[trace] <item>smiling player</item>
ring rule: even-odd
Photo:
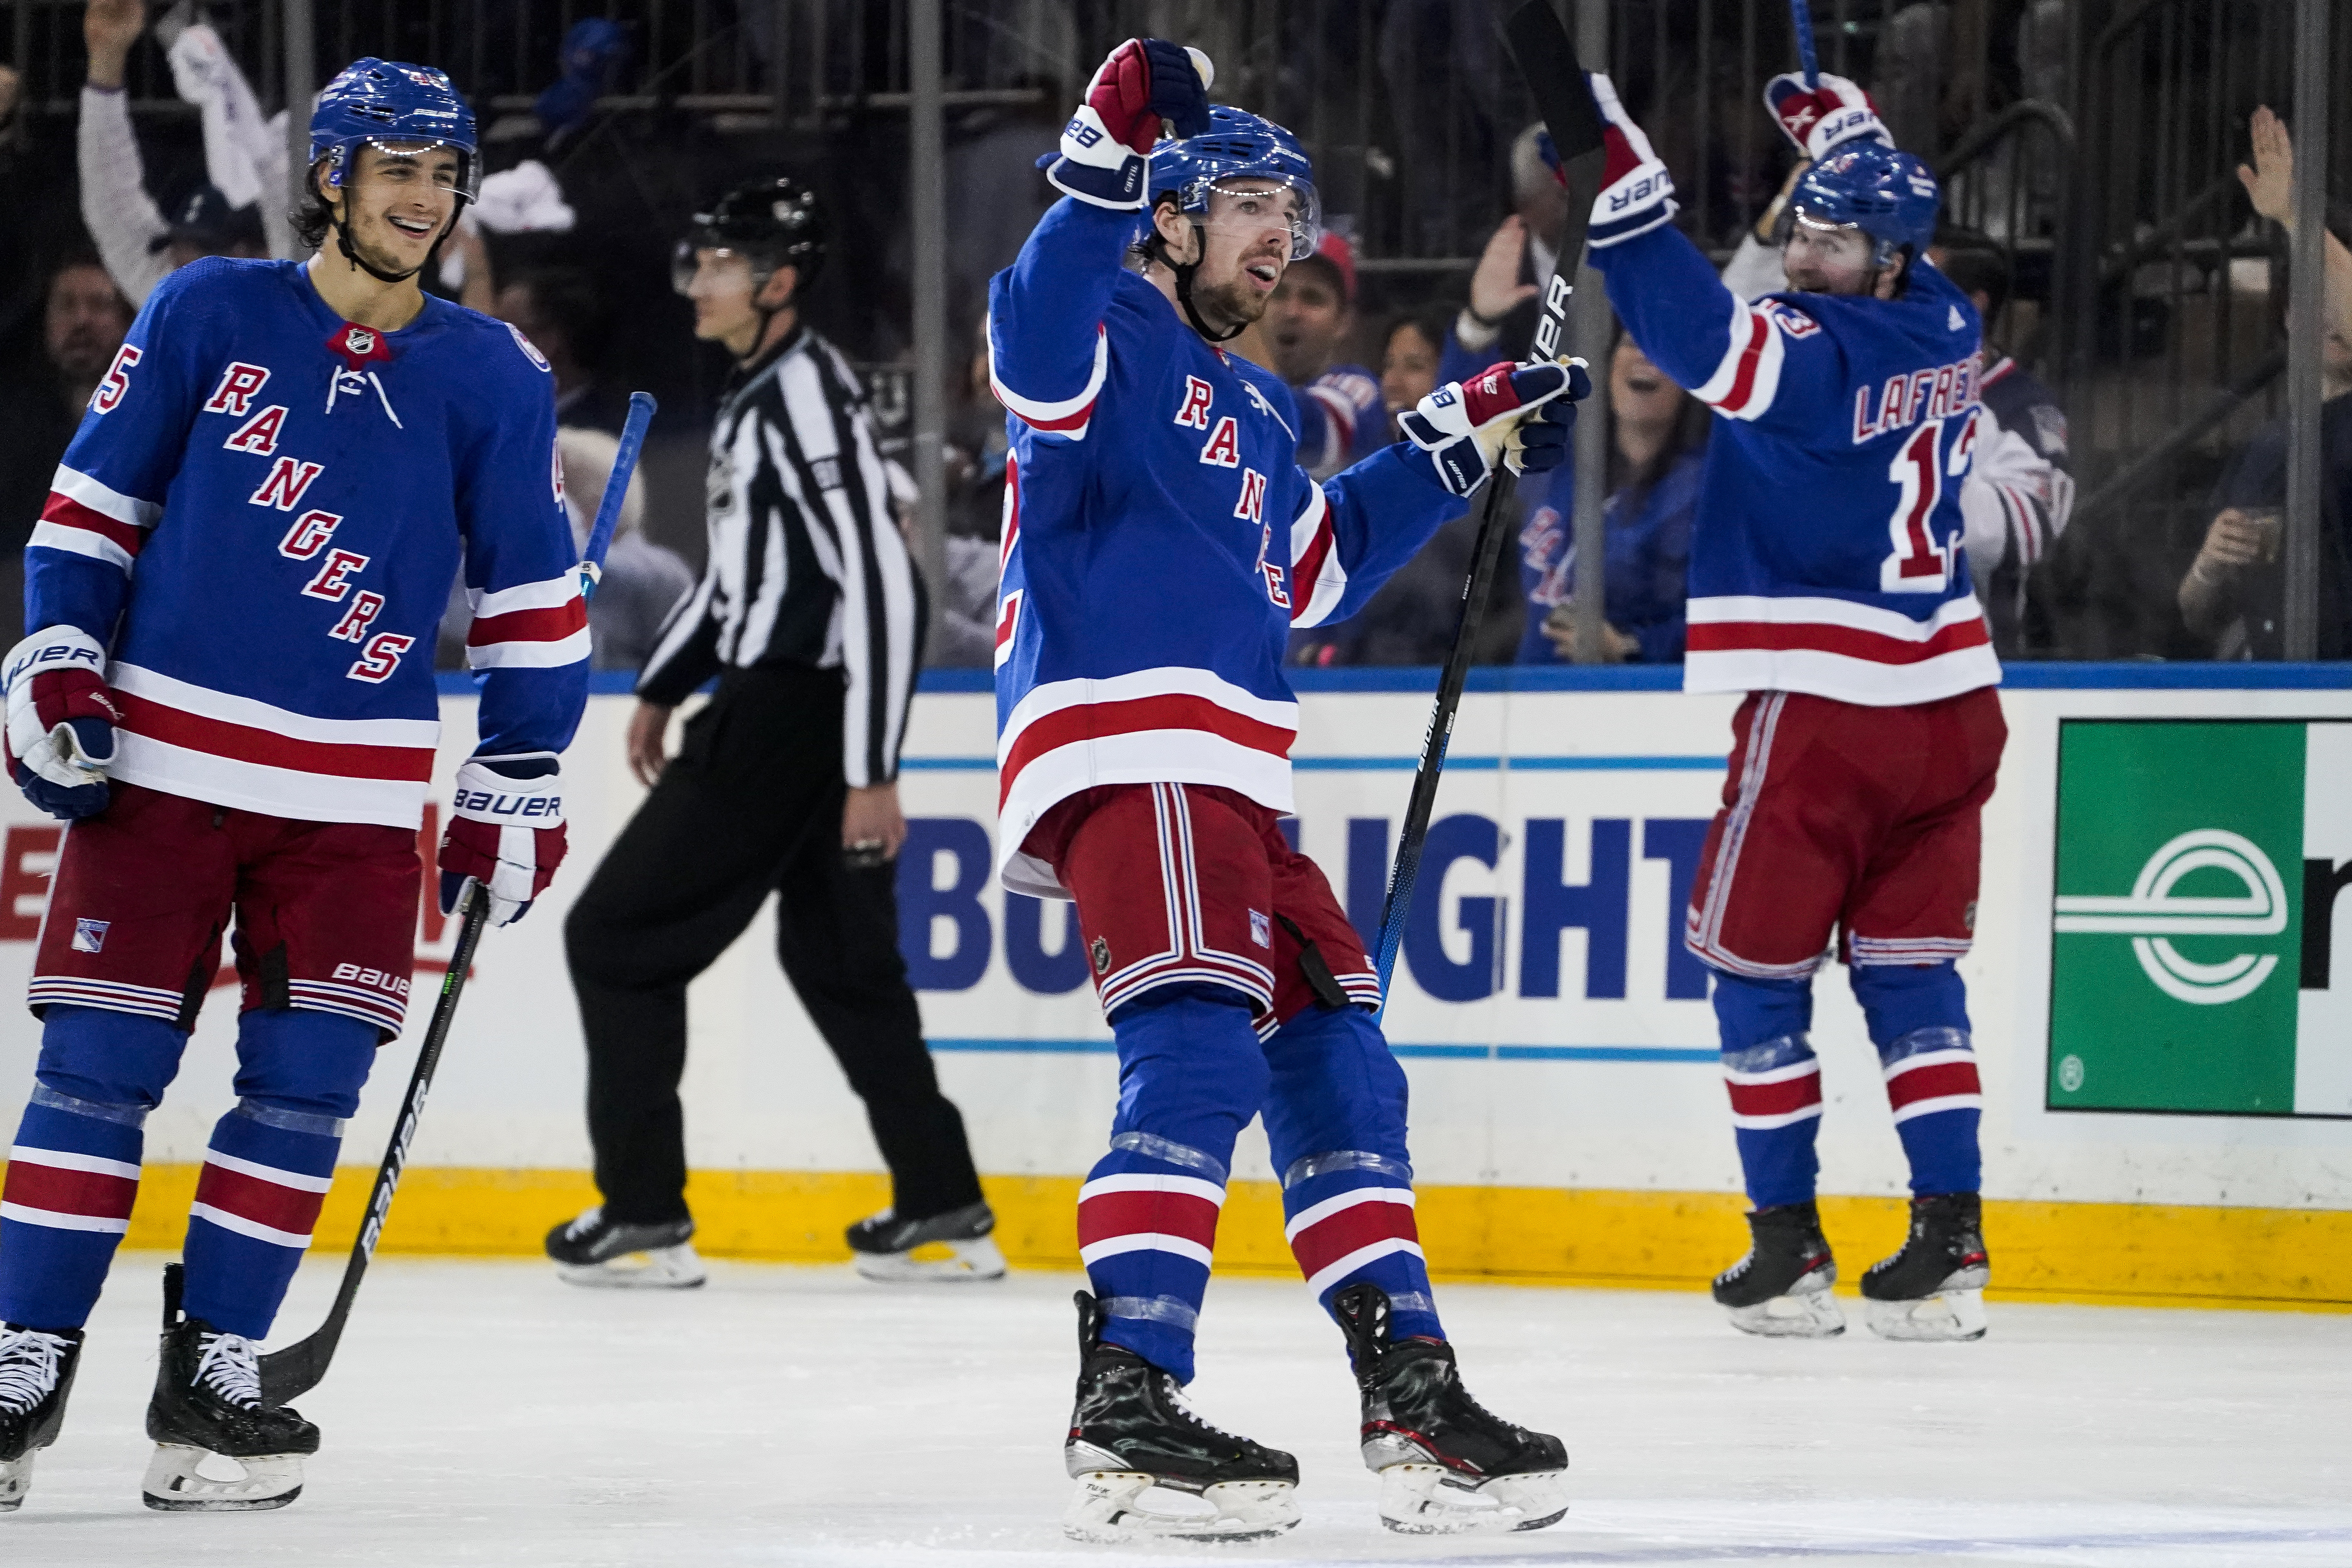
[[[215,1128],[185,1235],[185,1315],[166,1331],[146,1427],[158,1447],[142,1486],[148,1506],[170,1510],[274,1509],[294,1500],[319,1429],[261,1397],[257,1352],[310,1234],[377,1047],[400,1034],[409,999],[420,870],[415,841],[439,734],[433,638],[461,561],[473,608],[467,662],[482,674],[477,752],[462,767],[439,860],[444,910],[474,884],[499,925],[520,916],[550,879],[565,847],[556,763],[584,707],[589,638],[554,450],[553,386],[546,360],[508,326],[423,294],[416,281],[475,189],[472,113],[440,70],[368,58],[331,82],[312,117],[310,190],[294,218],[320,253],[306,263],[205,258],[170,274],[142,309],[65,456],[27,552],[26,637],[6,658],[7,746],[14,776],[35,804],[68,820],[29,991],[43,1045],[0,1201],[0,1510],[22,1502],[37,1452],[57,1436],[90,1312],[132,1208],[146,1118],[173,1079],[232,923],[241,993],[236,1105]],[[235,1460],[240,1478],[216,1480],[208,1456]]]

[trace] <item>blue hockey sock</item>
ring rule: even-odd
[[[1193,1374],[1193,1333],[1204,1295],[1234,1141],[1263,1101],[1268,1074],[1245,998],[1221,986],[1159,988],[1115,1012],[1111,1021],[1120,1058],[1120,1096],[1108,1152],[1094,1166],[1080,1194],[1078,1226],[1081,1258],[1108,1319],[1103,1336],[1189,1384]]]
[[[240,1017],[238,1104],[215,1124],[192,1208],[185,1246],[185,1310],[225,1331],[257,1340],[267,1335],[311,1233],[331,1180],[344,1120],[354,1110],[379,1037],[374,1024],[346,1016],[306,1009],[250,1010]]]
[[[1311,1292],[1328,1312],[1333,1294],[1360,1281],[1375,1284],[1390,1298],[1393,1337],[1444,1339],[1418,1237],[1405,1131],[1406,1081],[1370,1014],[1361,1007],[1309,1007],[1277,1029],[1265,1047],[1274,1079],[1265,1113],[1270,1147],[1283,1183],[1286,1236]]]
[[[116,1247],[128,1226],[142,1170],[143,1121],[175,1071],[185,1037],[167,1020],[105,1009],[53,1005],[47,1013],[37,1079],[9,1156],[5,1193],[0,1193],[0,1320],[48,1330],[82,1327],[100,1295]]]
[[[1911,1168],[1911,1189],[1916,1195],[1979,1191],[1981,1180],[1979,1131],[1982,1100],[1965,1000],[1965,985],[1952,963],[1927,965],[1869,965],[1853,967],[1851,980],[1880,1056],[1896,1129]]]
[[[1750,1205],[1759,1209],[1809,1201],[1815,1196],[1818,1168],[1815,1142],[1822,1109],[1820,1068],[1808,1035],[1811,1014],[1811,980],[1759,980],[1717,971],[1714,996],[1736,1141]]]

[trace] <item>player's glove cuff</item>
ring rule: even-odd
[[[1063,130],[1059,153],[1038,160],[1052,185],[1084,203],[1115,210],[1139,210],[1144,206],[1148,161],[1111,135],[1095,107],[1082,104]]]
[[[443,912],[454,912],[469,883],[489,899],[489,923],[502,926],[520,918],[551,881],[568,847],[557,760],[551,752],[473,758],[460,767],[453,795],[451,817],[438,850],[439,900]]]
[[[1609,78],[1604,73],[1588,73],[1589,85],[1602,122],[1606,155],[1601,188],[1595,201],[1587,237],[1588,247],[1597,250],[1619,244],[1670,222],[1677,209],[1671,174],[1657,156],[1642,129],[1624,112]]]
[[[1508,460],[1516,451],[1521,460],[1512,467],[1539,469],[1554,467],[1566,452],[1566,430],[1573,420],[1573,410],[1543,419],[1549,431],[1525,431],[1529,421],[1554,402],[1570,404],[1590,395],[1591,383],[1584,364],[1580,362],[1520,364],[1500,362],[1470,380],[1439,387],[1398,418],[1400,427],[1413,446],[1429,454],[1440,482],[1456,497],[1467,497],[1485,480],[1497,460]]]
[[[115,728],[122,716],[104,684],[105,651],[94,637],[76,626],[58,624],[23,638],[0,665],[0,684],[6,693],[5,752],[11,775],[33,803],[52,816],[71,821],[104,810],[110,795],[105,770],[115,760]]]
[[[1825,73],[1818,76],[1817,86],[1809,89],[1799,72],[1776,75],[1766,85],[1763,97],[1768,110],[1801,153],[1817,163],[1839,146],[1864,138],[1891,147],[1894,142],[1864,89],[1848,79]]]

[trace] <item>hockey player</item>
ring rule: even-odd
[[[1915,1194],[1907,1243],[1863,1278],[1873,1329],[1895,1338],[1975,1338],[1982,1333],[1978,1076],[1957,960],[1969,946],[1979,879],[1979,818],[2006,739],[1986,622],[1969,584],[1958,495],[1979,433],[1979,321],[1969,300],[1925,258],[1941,198],[1927,166],[1893,148],[1865,97],[1850,81],[1824,76],[1816,93],[1790,75],[1769,84],[1766,102],[1813,165],[1797,184],[1784,293],[1742,301],[1673,226],[1672,180],[1601,76],[1591,81],[1607,129],[1609,159],[1589,241],[1614,306],[1646,354],[1721,416],[1708,451],[1692,547],[1685,689],[1743,692],[1723,806],[1709,832],[1688,915],[1687,943],[1712,969],[1735,1130],[1751,1205],[1752,1251],[1714,1283],[1715,1297],[1751,1333],[1838,1333],[1843,1321],[1827,1293],[1836,1270],[1814,1208],[1820,1076],[1809,1038],[1811,977],[1835,939],[1880,1057]]]
[[[1404,417],[1413,436],[1318,486],[1297,465],[1295,405],[1281,381],[1217,347],[1260,316],[1288,264],[1313,252],[1318,214],[1309,163],[1286,130],[1206,100],[1185,51],[1160,40],[1128,41],[1097,72],[1048,171],[1066,197],[1050,210],[991,292],[992,376],[1013,439],[997,643],[1002,881],[1020,893],[1076,900],[1082,939],[1119,1053],[1121,1087],[1108,1149],[1082,1188],[1077,1225],[1092,1291],[1078,1293],[1081,1367],[1065,1465],[1082,1484],[1064,1523],[1080,1540],[1167,1534],[1215,1540],[1274,1533],[1297,1522],[1292,1457],[1207,1426],[1181,1404],[1235,1137],[1261,1111],[1284,1185],[1289,1239],[1313,1294],[1339,1322],[1362,1396],[1362,1457],[1383,1478],[1381,1514],[1399,1531],[1539,1527],[1561,1513],[1562,1444],[1492,1417],[1464,1389],[1436,1312],[1413,1226],[1403,1077],[1376,1026],[1373,967],[1318,869],[1283,838],[1297,708],[1280,671],[1286,632],[1352,612],[1501,461],[1555,467],[1583,378],[1565,365],[1495,366],[1471,384],[1441,387]],[[1192,1495],[1196,1512],[1161,1512],[1140,1500],[1154,1486]],[[1153,147],[1163,117],[1183,139]]]
[[[557,763],[584,706],[589,640],[554,456],[552,382],[532,345],[505,325],[424,295],[415,280],[468,199],[477,165],[473,117],[440,70],[368,58],[334,79],[312,114],[310,190],[296,216],[321,251],[308,263],[206,258],[171,274],[146,302],[66,454],[27,552],[26,637],[6,658],[7,753],[14,778],[37,805],[68,819],[29,990],[43,1043],[0,1209],[0,1509],[22,1502],[37,1452],[57,1436],[91,1311],[138,1189],[142,1123],[173,1078],[233,917],[241,998],[236,1104],[213,1131],[184,1240],[186,1315],[166,1328],[146,1429],[158,1445],[142,1486],[148,1506],[170,1510],[267,1509],[293,1500],[318,1427],[261,1397],[257,1352],[310,1234],[376,1048],[401,1032],[409,999],[420,869],[416,838],[438,734],[432,642],[461,559],[474,612],[468,661],[481,676],[478,746],[462,768],[439,859],[441,905],[487,896],[494,924],[517,919],[547,884],[565,847]],[[213,1479],[213,1456],[236,1461],[241,1479]]]

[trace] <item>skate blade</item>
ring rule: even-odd
[[[1474,1485],[1440,1465],[1407,1462],[1381,1468],[1379,1510],[1383,1525],[1393,1532],[1411,1534],[1498,1533],[1536,1530],[1550,1526],[1565,1515],[1569,1506],[1564,1471],[1534,1472],[1494,1478]]]
[[[568,1284],[590,1288],[625,1289],[695,1289],[706,1284],[707,1272],[690,1243],[682,1243],[676,1246],[625,1255],[599,1264],[579,1265],[556,1264],[558,1277]]]
[[[1300,1518],[1292,1483],[1282,1480],[1234,1481],[1213,1484],[1194,1494],[1160,1487],[1157,1478],[1139,1472],[1087,1472],[1076,1478],[1080,1488],[1063,1515],[1064,1534],[1072,1540],[1099,1544],[1171,1540],[1215,1542],[1238,1542],[1272,1539],[1297,1526]],[[1173,1496],[1195,1497],[1205,1508],[1201,1511],[1178,1512],[1143,1507],[1140,1499],[1156,1488]]]
[[[983,1282],[1002,1279],[1008,1270],[1005,1259],[993,1238],[983,1237],[971,1240],[929,1244],[904,1253],[853,1253],[853,1261],[858,1275],[877,1283],[950,1283]]]
[[[302,1456],[290,1454],[232,1458],[195,1447],[160,1443],[142,1480],[142,1501],[151,1509],[167,1511],[233,1511],[273,1510],[294,1502],[302,1489]],[[222,1479],[201,1472],[205,1465],[239,1471],[236,1479]]]
[[[14,1511],[20,1508],[29,1490],[35,1461],[40,1449],[35,1447],[15,1461],[0,1460],[0,1512]]]
[[[1843,1316],[1825,1285],[1818,1289],[1776,1297],[1756,1305],[1728,1309],[1733,1325],[1744,1332],[1763,1337],[1827,1338],[1842,1334],[1846,1327]]]
[[[1867,1300],[1868,1323],[1873,1332],[1890,1341],[1916,1342],[1971,1342],[1984,1338],[1989,1324],[1980,1289],[1946,1289],[1938,1293],[1916,1300],[1895,1301]]]

